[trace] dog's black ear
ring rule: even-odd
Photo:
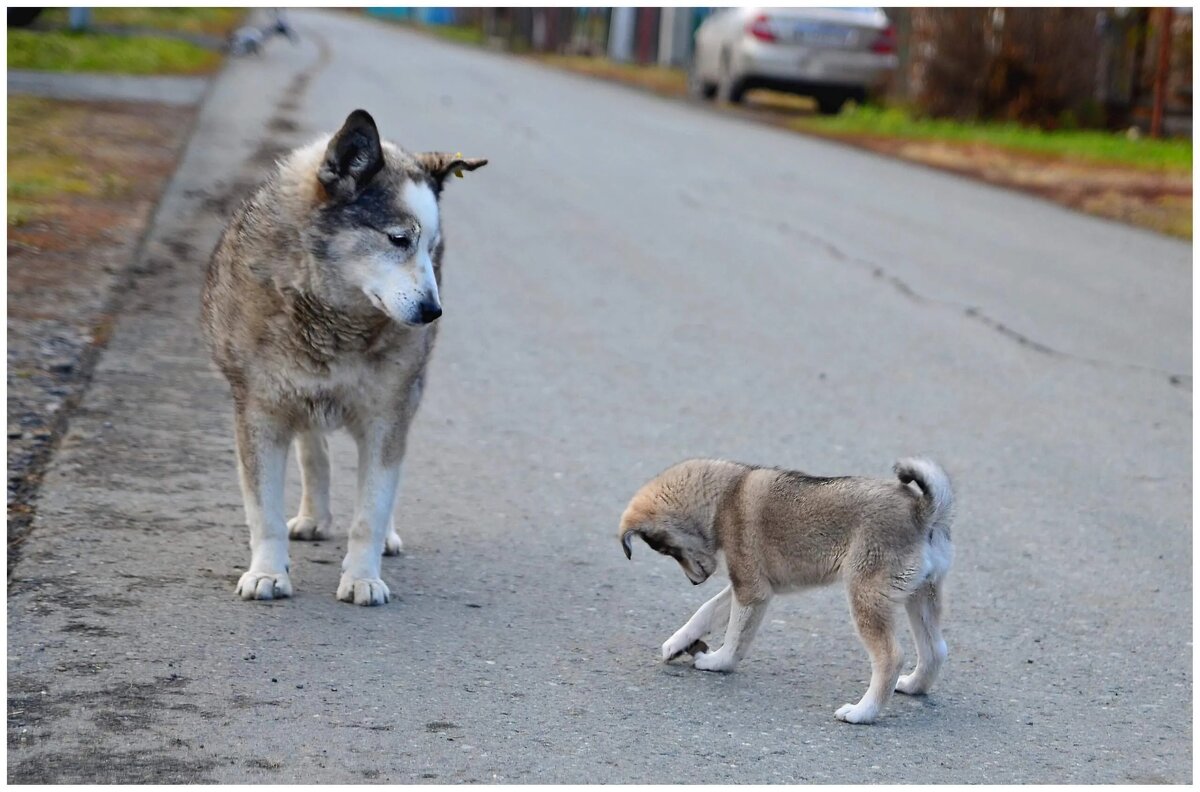
[[[627,531],[622,537],[622,546],[627,559],[631,560],[632,554],[632,542],[635,532],[636,531]]]
[[[441,190],[445,179],[452,173],[461,178],[463,171],[473,171],[487,164],[488,160],[480,158],[464,158],[461,153],[451,154],[443,152],[424,152],[416,155],[417,161],[434,181],[437,191]]]
[[[331,198],[340,201],[348,201],[364,189],[383,166],[384,158],[379,133],[373,118],[365,110],[357,109],[349,115],[341,129],[335,134],[326,151],[324,160],[317,177]]]

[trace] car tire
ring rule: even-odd
[[[717,86],[704,80],[697,71],[695,57],[689,63],[687,74],[687,89],[690,96],[696,99],[703,100],[711,100],[716,96]]]
[[[730,66],[728,53],[723,53],[720,64],[717,88],[717,98],[719,102],[724,103],[738,104],[742,102],[745,92],[744,81],[733,76]]]
[[[18,8],[9,7],[7,10],[7,27],[26,27],[32,24],[44,9],[40,8],[16,7]]]
[[[847,94],[838,92],[822,94],[815,97],[818,106],[818,110],[821,115],[837,115],[841,110],[849,97]]]

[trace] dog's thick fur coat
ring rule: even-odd
[[[655,551],[675,558],[694,585],[704,582],[724,561],[731,583],[703,607],[661,647],[664,661],[674,659],[728,618],[724,643],[718,651],[696,653],[693,664],[698,669],[730,672],[745,654],[771,598],[778,593],[845,580],[854,622],[872,660],[872,680],[860,702],[837,709],[836,718],[853,723],[873,722],[895,690],[911,694],[927,693],[948,653],[940,630],[942,583],[954,555],[949,533],[954,499],[947,475],[930,460],[906,459],[896,463],[897,482],[855,477],[819,478],[796,472],[714,460],[689,460],[673,466],[639,489],[622,516],[619,533],[627,557],[634,536],[639,536]],[[894,634],[894,609],[903,602],[917,646],[917,664],[913,673],[900,677],[902,655]]]
[[[380,575],[380,555],[399,552],[402,544],[391,522],[408,429],[421,397],[425,368],[437,334],[434,322],[442,312],[439,290],[442,243],[438,199],[445,177],[487,164],[442,153],[412,154],[381,140],[373,118],[357,109],[338,133],[290,153],[231,219],[211,260],[203,293],[202,324],[216,364],[231,385],[235,415],[235,438],[251,546],[251,564],[236,586],[245,600],[291,596],[287,540],[323,538],[331,530],[329,463],[324,433],[344,426],[358,443],[358,506],[349,526],[349,542],[336,597],[362,605],[383,604],[390,594]],[[304,486],[298,515],[286,521],[283,496],[287,448],[295,438]]]

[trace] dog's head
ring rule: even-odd
[[[681,493],[664,480],[671,471],[643,486],[630,502],[622,516],[618,533],[626,558],[632,558],[632,541],[638,535],[654,551],[675,559],[694,586],[705,582],[718,567],[716,542],[697,502],[687,493]]]
[[[488,161],[441,153],[410,154],[381,139],[373,118],[364,110],[354,110],[328,144],[316,165],[313,216],[301,233],[316,266],[313,277],[323,297],[346,308],[374,309],[405,326],[420,326],[436,320],[442,312],[439,290],[442,239],[438,200],[446,177],[482,167]]]

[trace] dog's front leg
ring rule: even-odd
[[[739,601],[736,592],[731,592],[729,611],[729,622],[723,644],[720,649],[714,652],[697,654],[694,658],[694,667],[703,670],[722,672],[733,672],[737,664],[746,654],[769,603],[769,596],[744,604]]]
[[[390,599],[389,589],[380,577],[381,561],[386,539],[392,530],[392,515],[398,484],[403,445],[402,440],[397,450],[393,431],[367,428],[358,439],[359,454],[358,503],[355,515],[349,529],[348,551],[343,563],[343,571],[337,591],[337,599],[361,605],[382,605]]]
[[[732,584],[729,584],[719,593],[701,606],[691,618],[662,645],[662,655],[664,662],[670,661],[686,651],[691,644],[711,632],[714,624],[718,624],[727,617],[729,605],[732,595]]]
[[[244,498],[246,518],[250,532],[251,560],[250,569],[239,578],[236,590],[241,598],[266,600],[292,596],[292,586],[289,578],[288,533],[284,515],[284,486],[287,450],[290,439],[285,429],[267,417],[251,409],[238,408],[235,417],[235,428],[239,473]]]

